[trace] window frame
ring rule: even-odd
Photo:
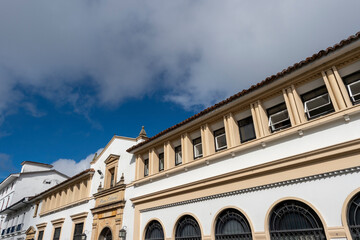
[[[79,239],[80,240],[81,240],[81,237],[84,231],[84,224],[85,226],[84,222],[74,222],[74,226],[73,235],[72,239],[75,240]],[[76,235],[75,236],[76,232],[76,226],[79,225],[81,224],[82,226],[80,235],[79,233]]]
[[[226,127],[223,127],[218,129],[213,132],[214,135],[215,149],[216,152],[226,149],[227,149],[226,133],[225,128]],[[225,145],[221,147],[218,146],[218,144],[217,139],[221,137],[224,137],[225,139]]]
[[[255,128],[252,116],[251,115],[242,119],[238,120],[238,124],[240,137],[240,142],[243,143],[256,139],[256,135]],[[245,138],[245,136],[243,140],[243,138],[241,130],[241,128],[245,128],[246,126],[250,126],[248,125],[252,125],[252,127],[253,137],[251,138]],[[245,122],[250,119],[251,119],[251,123],[241,124],[241,122]]]
[[[149,158],[145,158],[147,159],[144,159],[144,177],[149,176]]]
[[[351,101],[353,105],[355,105],[360,104],[360,97],[359,100],[356,100],[352,97],[360,95],[360,93],[353,95],[351,90],[349,86],[355,83],[359,83],[360,81],[360,70],[358,71],[356,71],[343,77],[342,78],[344,84],[346,88]]]
[[[201,137],[197,137],[199,138],[196,138],[192,140],[193,146],[193,155],[194,159],[200,158],[203,157],[202,141]],[[201,147],[201,154],[197,155],[196,154],[196,147],[200,145]],[[196,143],[196,142],[200,140],[200,142]]]
[[[158,154],[159,164],[159,172],[163,171],[165,167],[164,163],[165,164],[164,152],[163,152]],[[162,169],[161,167],[161,163],[160,165],[161,161],[162,159]]]
[[[282,102],[266,109],[267,114],[268,118],[268,125],[271,132],[272,133],[288,128],[292,126],[291,123],[289,113],[285,102]],[[287,117],[286,119],[279,121],[275,123],[272,122],[272,117],[280,114],[286,112],[288,116]],[[277,125],[280,124],[279,128],[274,126]]]
[[[323,85],[307,92],[303,93],[300,97],[302,101],[304,108],[304,110],[307,120],[312,120],[322,116],[326,115],[335,111],[335,109],[330,97],[330,95],[325,85]],[[307,109],[306,103],[312,100],[314,100],[323,96],[325,95],[328,95],[329,103],[332,108],[332,109],[326,111],[315,115],[310,117],[306,109]],[[321,106],[314,109],[317,109],[324,106],[325,105]],[[308,97],[312,95],[313,94],[314,96],[312,97]],[[317,94],[314,93],[318,92],[317,93]]]
[[[52,240],[60,240],[61,236],[61,234],[62,226],[58,226],[54,227],[54,228]],[[59,234],[58,238],[55,238],[55,235],[57,230],[59,230]]]
[[[181,164],[182,164],[182,147],[180,144],[178,147],[177,145],[174,149],[175,155],[175,166],[177,166]],[[180,154],[180,160],[179,162],[179,157],[178,157]]]

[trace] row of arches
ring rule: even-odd
[[[296,200],[285,200],[275,205],[270,213],[269,222],[269,232],[271,240],[289,240],[293,239],[320,240],[325,240],[326,236],[323,224],[320,218],[312,208],[303,202]],[[215,236],[215,240],[228,240],[232,239],[245,240],[252,240],[252,230],[248,220],[245,215],[238,210],[233,208],[227,208],[218,214],[215,221],[215,227],[214,232]],[[190,215],[184,215],[179,219],[175,225],[175,240],[201,240],[201,229],[196,219]],[[347,223],[353,240],[360,240],[360,191],[351,199],[347,207]],[[145,228],[145,240],[165,240],[163,228],[160,222],[156,220],[152,220]]]

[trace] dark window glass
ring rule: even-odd
[[[55,228],[54,233],[53,240],[59,240],[60,239],[61,227],[57,227],[59,228]]]
[[[202,144],[201,137],[200,137],[195,139],[194,138],[193,143],[194,159],[198,158],[203,156],[202,148]]]
[[[248,222],[244,215],[237,210],[233,209],[226,209],[217,217],[215,229],[215,240],[226,240],[230,239],[245,240],[251,240],[252,238],[251,230]]]
[[[197,222],[192,216],[186,215],[185,214],[178,222],[176,226],[175,239],[176,240],[201,240],[201,231],[199,226]]]
[[[144,176],[148,176],[149,172],[149,159],[145,159],[144,162]]]
[[[216,151],[222,150],[227,148],[227,145],[225,132],[225,128],[222,128],[215,131],[214,132],[215,148]]]
[[[282,202],[275,206],[271,213],[269,223],[270,235],[272,240],[304,239],[311,240],[321,240],[326,239],[323,226],[320,220],[315,211],[305,204],[301,202],[293,200]]]
[[[43,237],[44,231],[39,231],[38,237],[37,240],[43,240]]]
[[[347,218],[348,226],[350,230],[351,235],[353,240],[359,240],[360,238],[360,208],[359,210],[360,202],[360,193],[357,193],[351,200],[349,203],[347,210]]]
[[[238,121],[238,123],[240,134],[241,143],[243,143],[247,141],[252,140],[256,138],[254,126],[252,116],[251,116],[244,119]]]
[[[83,232],[83,227],[84,223],[77,223],[79,224],[75,224],[74,233],[73,240],[80,240],[82,239],[81,236]]]
[[[160,153],[159,156],[159,171],[165,170],[164,169],[164,153]]]
[[[145,240],[164,240],[164,236],[163,229],[160,223],[159,222],[154,220],[149,223],[146,229],[145,238]]]
[[[325,115],[329,113],[334,112],[334,109],[330,99],[330,97],[327,91],[326,86],[322,86],[309,92],[302,95],[301,96],[302,102],[303,100],[305,112],[308,120],[316,118],[320,116]]]
[[[113,167],[110,171],[110,187],[113,187],[114,186],[115,178],[115,170]]]
[[[353,104],[357,104],[360,103],[360,71],[358,71],[356,72],[351,74],[344,77],[343,76],[343,80],[346,86],[348,93]]]
[[[182,163],[182,154],[181,145],[176,147],[175,148],[175,165],[178,165]]]
[[[291,127],[291,124],[287,109],[285,103],[282,103],[267,109],[267,113],[269,120],[269,125],[271,132],[273,132],[290,127]]]

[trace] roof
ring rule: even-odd
[[[26,164],[36,165],[45,167],[52,168],[53,166],[49,164],[42,163],[31,161],[23,161],[21,164],[22,166]]]
[[[70,178],[48,189],[36,195],[35,196],[30,198],[31,202],[32,201],[39,198],[40,197],[52,191],[73,181],[83,176],[89,174],[87,173],[91,173],[95,172],[95,170],[91,168],[89,168]]]
[[[6,208],[0,212],[0,214],[8,214],[12,212],[14,212],[19,209],[29,204],[28,199],[29,201],[29,197],[25,197],[23,198],[17,202]]]
[[[360,38],[360,32],[358,32],[354,35],[352,35],[336,44],[333,46],[314,54],[306,59],[292,65],[278,73],[274,75],[268,77],[264,80],[256,84],[245,90],[245,89],[230,97],[200,112],[169,128],[168,128],[144,141],[127,149],[127,152],[131,152],[136,149],[164,135],[207,114],[224,106],[229,103],[234,101],[244,96],[245,95],[273,82],[299,69],[308,65],[313,62],[326,56],[354,42]]]

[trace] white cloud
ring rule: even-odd
[[[55,169],[62,173],[71,177],[89,168],[90,168],[90,163],[93,159],[95,154],[91,154],[86,157],[86,158],[81,160],[78,162],[74,161],[76,160],[68,159],[59,159],[51,164],[52,165],[53,165]],[[97,151],[97,155],[98,154],[103,150],[102,148]]]
[[[138,98],[157,91],[168,92],[163,96],[166,101],[172,101],[186,108],[197,106],[204,107],[239,91],[328,46],[360,30],[360,17],[357,11],[360,7],[360,1],[350,0],[344,3],[335,0],[273,1],[242,1],[232,0],[224,1],[208,0],[140,1],[134,0],[124,1],[106,0],[102,1],[84,0],[77,1],[67,0],[48,1],[44,0],[5,0],[0,2],[0,119],[13,112],[28,100],[23,90],[42,96],[58,104],[71,104],[75,112],[86,115],[93,106],[116,106],[123,101],[130,98]],[[31,107],[27,109],[29,113],[39,117],[37,110]]]

